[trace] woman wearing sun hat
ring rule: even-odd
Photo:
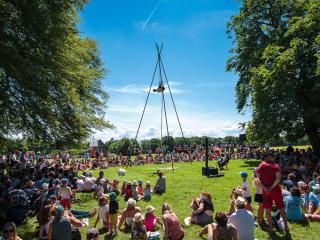
[[[123,212],[119,221],[118,227],[119,231],[123,223],[125,224],[125,228],[124,231],[126,232],[130,232],[133,224],[133,219],[136,213],[141,213],[141,209],[138,207],[136,207],[136,202],[134,199],[130,198],[127,202],[127,208],[125,208]]]
[[[130,239],[133,240],[147,240],[147,232],[145,227],[143,223],[144,217],[143,219],[143,215],[139,212],[135,214],[133,218],[133,224],[131,232],[131,236]]]

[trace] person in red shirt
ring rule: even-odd
[[[267,155],[265,161],[260,164],[257,170],[257,175],[261,183],[263,191],[263,197],[264,201],[263,204],[263,208],[266,209],[266,214],[267,220],[269,227],[269,231],[273,231],[273,228],[271,214],[271,210],[273,202],[274,202],[276,206],[279,210],[284,222],[285,231],[288,233],[289,231],[287,217],[286,213],[284,209],[283,198],[281,189],[279,185],[281,181],[281,172],[280,168],[278,164],[274,162],[275,158],[274,153],[271,149]]]

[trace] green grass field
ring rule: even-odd
[[[168,202],[177,215],[181,223],[183,223],[183,219],[189,216],[191,212],[189,206],[192,196],[198,196],[201,191],[206,191],[212,194],[215,211],[227,211],[229,207],[229,194],[233,188],[241,185],[240,171],[246,171],[251,173],[253,168],[257,166],[260,162],[251,160],[246,163],[243,161],[235,160],[229,162],[229,170],[224,170],[225,177],[217,178],[206,178],[201,175],[201,168],[205,163],[183,163],[175,164],[176,171],[172,173],[170,164],[156,165],[148,165],[140,167],[130,167],[126,169],[127,173],[125,177],[117,177],[117,168],[111,168],[104,171],[106,177],[110,179],[117,178],[120,180],[120,186],[124,179],[132,180],[141,178],[144,182],[148,180],[154,184],[158,176],[151,174],[159,168],[163,171],[167,179],[167,192],[161,196],[152,195],[152,201],[148,203],[142,201],[138,202],[138,206],[144,211],[147,204],[152,204],[156,209],[157,216],[160,216],[160,210],[162,203]],[[311,223],[306,226],[295,224],[290,224],[291,238],[283,236],[278,232],[276,236],[271,237],[260,229],[256,227],[255,232],[256,239],[298,239],[311,240],[320,239],[319,234],[319,223]],[[19,236],[25,239],[38,239],[35,234],[37,225],[33,217],[24,225],[18,227]],[[73,209],[89,210],[97,206],[97,200],[94,200],[91,193],[78,194],[81,201],[80,205],[74,204]],[[200,239],[197,235],[201,228],[198,226],[193,225],[191,226],[185,226],[185,240],[191,240]],[[129,239],[129,235],[122,232],[114,239]],[[125,207],[125,203],[122,197],[118,198],[121,210]],[[88,228],[81,228],[82,238],[85,239],[85,234]],[[95,218],[90,218],[90,227],[94,225]],[[99,170],[95,170],[93,174],[98,175]],[[99,239],[105,239],[105,235],[101,235]],[[250,188],[253,195],[254,189]],[[257,209],[254,204],[255,214]],[[213,166],[213,161],[209,163]],[[101,227],[101,220],[99,227]]]

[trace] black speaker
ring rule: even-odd
[[[240,142],[242,142],[246,141],[246,134],[239,134],[239,138]]]
[[[217,175],[218,173],[218,168],[211,167],[205,168],[207,167],[202,167],[202,175],[204,176]]]

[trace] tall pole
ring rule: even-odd
[[[208,137],[206,137],[205,142],[205,147],[206,151],[205,160],[206,168],[206,172],[208,172]]]

